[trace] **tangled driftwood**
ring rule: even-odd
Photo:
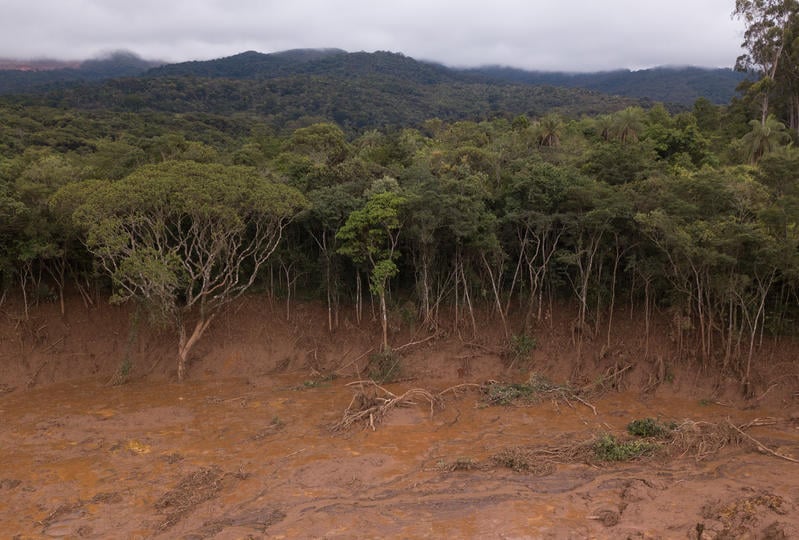
[[[341,420],[332,426],[332,430],[336,432],[345,431],[358,424],[363,424],[374,430],[387,414],[392,410],[399,407],[409,407],[425,401],[429,406],[431,418],[437,408],[443,408],[444,404],[443,396],[448,393],[455,393],[472,388],[480,388],[480,385],[472,384],[464,384],[451,387],[437,393],[421,388],[413,388],[399,395],[392,392],[372,380],[361,380],[346,385],[357,389]]]

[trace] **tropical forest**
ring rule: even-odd
[[[673,68],[578,75],[527,72],[505,68],[455,69],[390,52],[351,53],[338,49],[305,49],[266,54],[251,51],[216,60],[154,65],[126,52],[62,70],[0,70],[0,419],[0,496],[16,501],[0,513],[0,528],[18,538],[209,538],[436,537],[623,538],[788,538],[798,535],[799,387],[799,11],[795,2],[737,0],[734,14],[747,25],[736,71]]]

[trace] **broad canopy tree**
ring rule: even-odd
[[[252,168],[182,161],[167,162],[141,167],[120,181],[94,181],[66,186],[54,199],[54,204],[72,204],[74,221],[86,230],[86,246],[97,258],[102,269],[110,275],[114,290],[112,300],[120,303],[133,299],[143,302],[155,316],[176,326],[178,333],[178,377],[181,381],[185,374],[188,355],[223,306],[242,295],[255,281],[260,270],[278,245],[285,225],[307,204],[303,195],[291,187],[270,181]]]

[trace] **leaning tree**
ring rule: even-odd
[[[93,181],[68,185],[54,199],[54,203],[74,208],[73,219],[86,230],[86,246],[97,258],[102,269],[110,275],[113,285],[112,302],[142,301],[157,318],[175,325],[178,333],[178,380],[184,379],[188,354],[207,329],[222,307],[239,297],[255,282],[260,270],[278,245],[285,225],[308,203],[297,190],[270,180],[249,167],[197,163],[192,161],[170,161],[142,167],[120,181]]]

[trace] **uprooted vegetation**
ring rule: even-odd
[[[685,421],[680,424],[664,424],[648,418],[631,422],[628,426],[628,431],[633,437],[620,437],[609,433],[605,433],[587,440],[542,446],[517,446],[503,449],[491,456],[491,464],[520,472],[542,475],[553,473],[556,466],[573,463],[587,463],[596,464],[615,462],[624,462],[658,456],[668,459],[692,456],[697,462],[716,454],[726,447],[741,446],[748,443],[763,453],[796,463],[795,459],[772,450],[745,431],[753,427],[771,425],[777,422],[771,418],[757,419],[742,425],[737,425],[728,420],[721,423]]]
[[[444,396],[450,393],[454,394],[469,390],[479,390],[485,405],[531,405],[550,398],[555,405],[564,403],[573,408],[573,403],[578,402],[591,409],[595,416],[598,410],[584,397],[588,392],[565,385],[558,385],[541,376],[533,374],[527,383],[505,383],[491,380],[483,384],[464,384],[453,386],[439,392],[434,392],[421,388],[414,388],[399,394],[390,391],[372,379],[354,382],[347,385],[357,389],[341,420],[333,426],[332,430],[338,432],[347,430],[356,425],[368,426],[373,430],[390,411],[396,408],[413,406],[422,402],[428,404],[431,418],[437,408],[444,408]]]
[[[368,426],[374,431],[376,427],[390,411],[396,408],[413,406],[423,401],[429,405],[431,417],[436,408],[444,406],[442,396],[446,391],[435,394],[427,390],[419,388],[410,389],[401,394],[395,394],[372,380],[358,381],[347,385],[358,389],[344,413],[341,420],[331,427],[332,431],[337,432],[345,431],[356,425]]]
[[[539,403],[549,398],[554,404],[564,403],[573,409],[573,402],[578,402],[591,409],[596,416],[596,408],[588,401],[587,396],[591,392],[587,389],[576,388],[568,384],[557,384],[540,375],[533,373],[526,383],[506,383],[495,381],[489,381],[480,387],[484,402],[490,405],[527,405]]]
[[[470,457],[439,461],[437,468],[445,472],[480,470],[492,467],[501,467],[536,475],[551,475],[557,465],[582,462],[596,465],[604,463],[625,462],[659,456],[666,459],[690,456],[699,461],[716,454],[726,447],[750,444],[762,453],[794,462],[799,462],[795,459],[772,450],[746,432],[749,428],[775,424],[776,420],[769,418],[756,419],[738,426],[728,419],[718,423],[686,420],[681,423],[648,418],[634,419],[627,425],[626,434],[620,436],[605,432],[582,441],[538,446],[519,445],[502,449],[491,456],[486,464]],[[455,395],[462,391],[479,390],[483,404],[494,405],[534,404],[550,399],[557,409],[562,402],[573,408],[573,402],[581,403],[597,414],[596,408],[585,397],[589,392],[567,385],[559,385],[533,373],[527,383],[501,383],[493,380],[483,384],[462,384],[437,392],[415,387],[402,393],[394,393],[372,380],[358,381],[347,385],[357,389],[342,417],[331,429],[335,432],[344,432],[356,426],[368,427],[373,431],[394,408],[409,407],[424,404],[429,410],[430,417],[445,406],[445,396],[449,393]]]
[[[541,459],[555,463],[626,461],[654,455],[686,456],[691,454],[698,462],[730,445],[735,446],[747,441],[761,452],[790,461],[794,459],[771,450],[758,440],[745,433],[748,428],[776,424],[774,418],[756,419],[738,427],[729,420],[719,423],[686,420],[681,423],[660,421],[652,418],[631,420],[627,427],[628,438],[618,438],[612,434],[605,433],[586,442],[532,449],[517,450],[498,459],[497,463],[509,462],[508,468],[516,470],[540,470],[539,466],[521,462],[515,456],[528,460]],[[597,415],[597,409],[587,398],[589,391],[568,385],[558,385],[534,373],[526,383],[503,383],[493,380],[483,384],[461,384],[436,392],[421,388],[413,388],[400,393],[394,393],[372,380],[355,381],[346,385],[356,390],[341,419],[330,428],[335,432],[344,432],[356,426],[367,427],[374,430],[393,409],[425,404],[432,419],[436,411],[444,408],[446,394],[456,395],[471,390],[478,390],[485,405],[532,405],[549,399],[558,410],[561,402],[574,409],[574,402],[582,404]]]
[[[652,418],[635,419],[627,425],[627,431],[630,435],[642,437],[669,438],[677,427],[675,422],[664,423]]]

